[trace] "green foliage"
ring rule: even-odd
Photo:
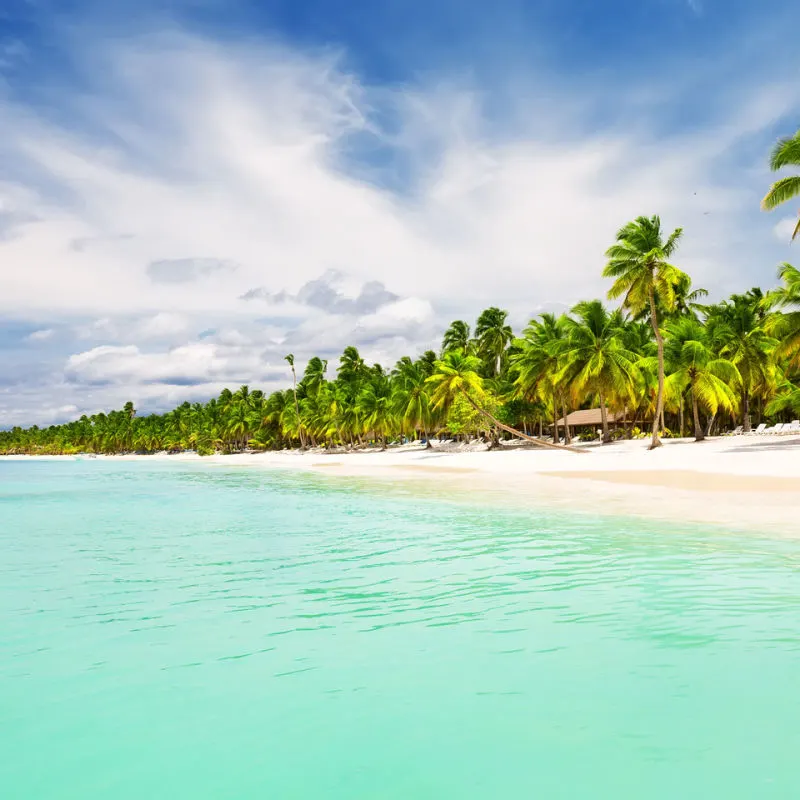
[[[454,435],[477,435],[479,431],[486,428],[485,419],[480,413],[471,406],[463,395],[458,395],[448,408],[445,426],[448,432]]]
[[[792,136],[783,138],[778,141],[772,151],[770,158],[770,167],[772,171],[778,171],[788,166],[800,167],[800,129]],[[770,188],[762,201],[762,209],[767,210],[773,210],[778,206],[800,195],[800,176],[787,176],[777,180]],[[796,238],[800,232],[800,222],[799,220],[792,234],[792,239]]]

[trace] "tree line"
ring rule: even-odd
[[[778,268],[779,286],[766,292],[756,287],[715,304],[706,304],[707,291],[693,288],[690,276],[673,264],[683,234],[679,228],[666,235],[658,216],[637,218],[621,228],[607,251],[604,275],[612,280],[607,297],[620,303],[611,309],[600,300],[582,301],[565,314],[541,313],[516,336],[507,321],[507,312],[494,306],[482,311],[473,327],[457,319],[445,331],[439,352],[428,350],[415,358],[404,356],[391,368],[366,363],[354,346],[346,347],[333,371],[321,357],[310,358],[298,380],[294,355],[285,356],[293,378],[291,387],[268,394],[242,386],[203,403],[184,403],[168,413],[138,416],[131,401],[120,410],[86,416],[67,424],[0,431],[0,453],[64,454],[178,451],[193,450],[201,454],[290,448],[387,446],[391,442],[417,440],[429,447],[433,439],[444,436],[466,440],[480,436],[495,447],[501,438],[518,437],[538,446],[560,447],[558,418],[586,406],[601,408],[603,442],[618,436],[641,435],[640,427],[649,426],[650,448],[659,447],[663,436],[683,435],[689,430],[700,441],[714,429],[738,423],[745,432],[760,421],[786,421],[800,414],[800,271],[786,262]],[[769,163],[775,171],[800,162],[800,132],[777,143]],[[800,194],[800,176],[778,179],[761,204],[768,210]],[[609,417],[623,414],[624,425],[612,432]],[[569,429],[562,428],[566,448],[571,445]]]

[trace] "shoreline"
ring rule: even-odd
[[[605,515],[631,515],[678,522],[695,522],[737,529],[757,529],[800,538],[800,436],[739,436],[713,438],[697,444],[692,440],[665,440],[662,448],[648,452],[646,440],[629,440],[603,446],[587,446],[587,455],[525,447],[507,447],[493,451],[441,446],[428,450],[418,444],[393,447],[385,451],[325,452],[276,451],[200,457],[194,453],[96,456],[99,461],[156,461],[299,471],[403,485],[473,499],[494,501],[526,508],[561,508]],[[89,460],[89,456],[4,456],[5,460]]]

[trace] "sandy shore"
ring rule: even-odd
[[[124,460],[163,458],[172,461],[196,461],[204,464],[302,470],[321,474],[386,482],[425,493],[443,491],[479,502],[498,502],[533,507],[556,507],[600,514],[634,514],[657,518],[717,524],[732,528],[755,528],[800,537],[800,436],[740,436],[714,438],[698,444],[691,440],[667,440],[663,448],[650,452],[646,440],[626,441],[604,446],[587,445],[585,454],[538,449],[507,447],[500,451],[466,451],[444,447],[427,450],[417,445],[350,453],[299,452],[293,451],[208,457],[201,459],[194,454],[107,457]]]

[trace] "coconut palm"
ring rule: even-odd
[[[750,405],[753,397],[766,397],[775,390],[777,377],[774,353],[778,344],[777,340],[768,335],[764,327],[759,309],[760,299],[758,293],[750,293],[743,295],[732,295],[729,300],[708,308],[707,330],[709,339],[722,357],[731,361],[737,368],[741,377],[739,388],[740,392],[743,431],[749,432],[751,428]]]
[[[778,274],[783,282],[783,286],[770,292],[765,298],[765,306],[774,309],[790,309],[782,314],[775,314],[767,321],[767,330],[780,341],[777,351],[777,356],[789,359],[789,367],[800,367],[800,270],[787,263],[779,265]]]
[[[562,356],[562,365],[557,381],[568,384],[575,404],[579,404],[586,396],[597,397],[600,407],[604,444],[610,441],[607,408],[609,401],[619,407],[631,403],[640,377],[636,354],[625,347],[623,336],[623,317],[619,311],[609,313],[599,300],[578,303],[572,310],[573,317],[567,317],[564,323],[566,330],[566,344]]]
[[[470,341],[470,327],[464,320],[454,320],[445,332],[442,343],[442,353],[457,350],[465,352],[469,349]]]
[[[478,346],[478,351],[490,368],[488,373],[492,376],[499,376],[505,354],[506,348],[513,339],[513,331],[507,323],[508,312],[495,307],[491,307],[484,310],[478,318],[475,329],[475,336]]]
[[[771,152],[770,161],[770,168],[774,173],[788,166],[800,167],[800,129],[792,136],[783,138],[778,141]],[[780,178],[772,185],[762,201],[761,205],[763,210],[772,210],[791,199],[800,195],[800,175]],[[800,219],[793,230],[792,239],[796,238],[800,232]]]
[[[648,217],[641,216],[627,224],[617,232],[615,244],[606,251],[607,263],[602,275],[616,279],[607,295],[612,299],[623,298],[623,306],[636,315],[647,309],[657,345],[658,371],[658,386],[650,450],[660,446],[659,425],[663,413],[664,395],[664,340],[660,330],[657,303],[666,311],[671,311],[675,305],[675,287],[685,281],[684,273],[668,262],[674,253],[682,235],[682,228],[676,229],[665,239],[662,233],[660,217],[656,216]]]
[[[433,420],[433,413],[427,382],[427,374],[421,362],[412,362],[409,357],[403,357],[396,366],[392,376],[392,406],[395,416],[400,419],[413,431],[421,431],[426,443],[426,450],[432,447],[429,435]]]
[[[308,395],[315,395],[319,390],[325,380],[325,374],[327,370],[327,361],[315,356],[308,361],[301,384]]]
[[[669,322],[666,356],[671,371],[666,383],[667,394],[673,401],[688,391],[691,397],[696,442],[706,438],[699,417],[699,409],[701,405],[713,415],[721,408],[733,414],[736,404],[736,394],[732,385],[741,381],[741,376],[735,365],[730,360],[715,356],[705,330],[701,324],[689,317]]]
[[[566,411],[564,393],[558,379],[562,365],[562,356],[566,341],[565,316],[558,317],[550,313],[544,313],[537,319],[531,320],[520,338],[514,341],[516,352],[510,358],[514,378],[515,396],[528,400],[538,399],[550,406],[552,412],[554,444],[558,442],[558,423],[559,407],[566,418]],[[565,428],[568,443],[569,430]]]
[[[502,422],[485,408],[482,402],[487,396],[483,380],[477,371],[481,365],[480,359],[474,356],[466,356],[456,350],[446,354],[442,360],[436,362],[436,371],[427,380],[433,388],[431,400],[434,409],[448,409],[458,395],[463,397],[472,408],[486,418],[497,428],[542,447],[571,450],[573,449],[536,439]]]
[[[389,382],[385,377],[375,375],[363,388],[358,398],[359,415],[363,421],[364,429],[373,433],[376,439],[380,439],[384,451],[387,447],[387,437],[391,429],[393,419],[391,397],[391,390]]]
[[[284,359],[290,366],[293,379],[293,397],[296,416],[298,423],[298,433],[300,438],[301,450],[305,450],[306,446],[305,439],[305,435],[301,425],[299,424],[300,418],[300,412],[297,394],[297,382],[294,355],[290,353],[285,356]]]

